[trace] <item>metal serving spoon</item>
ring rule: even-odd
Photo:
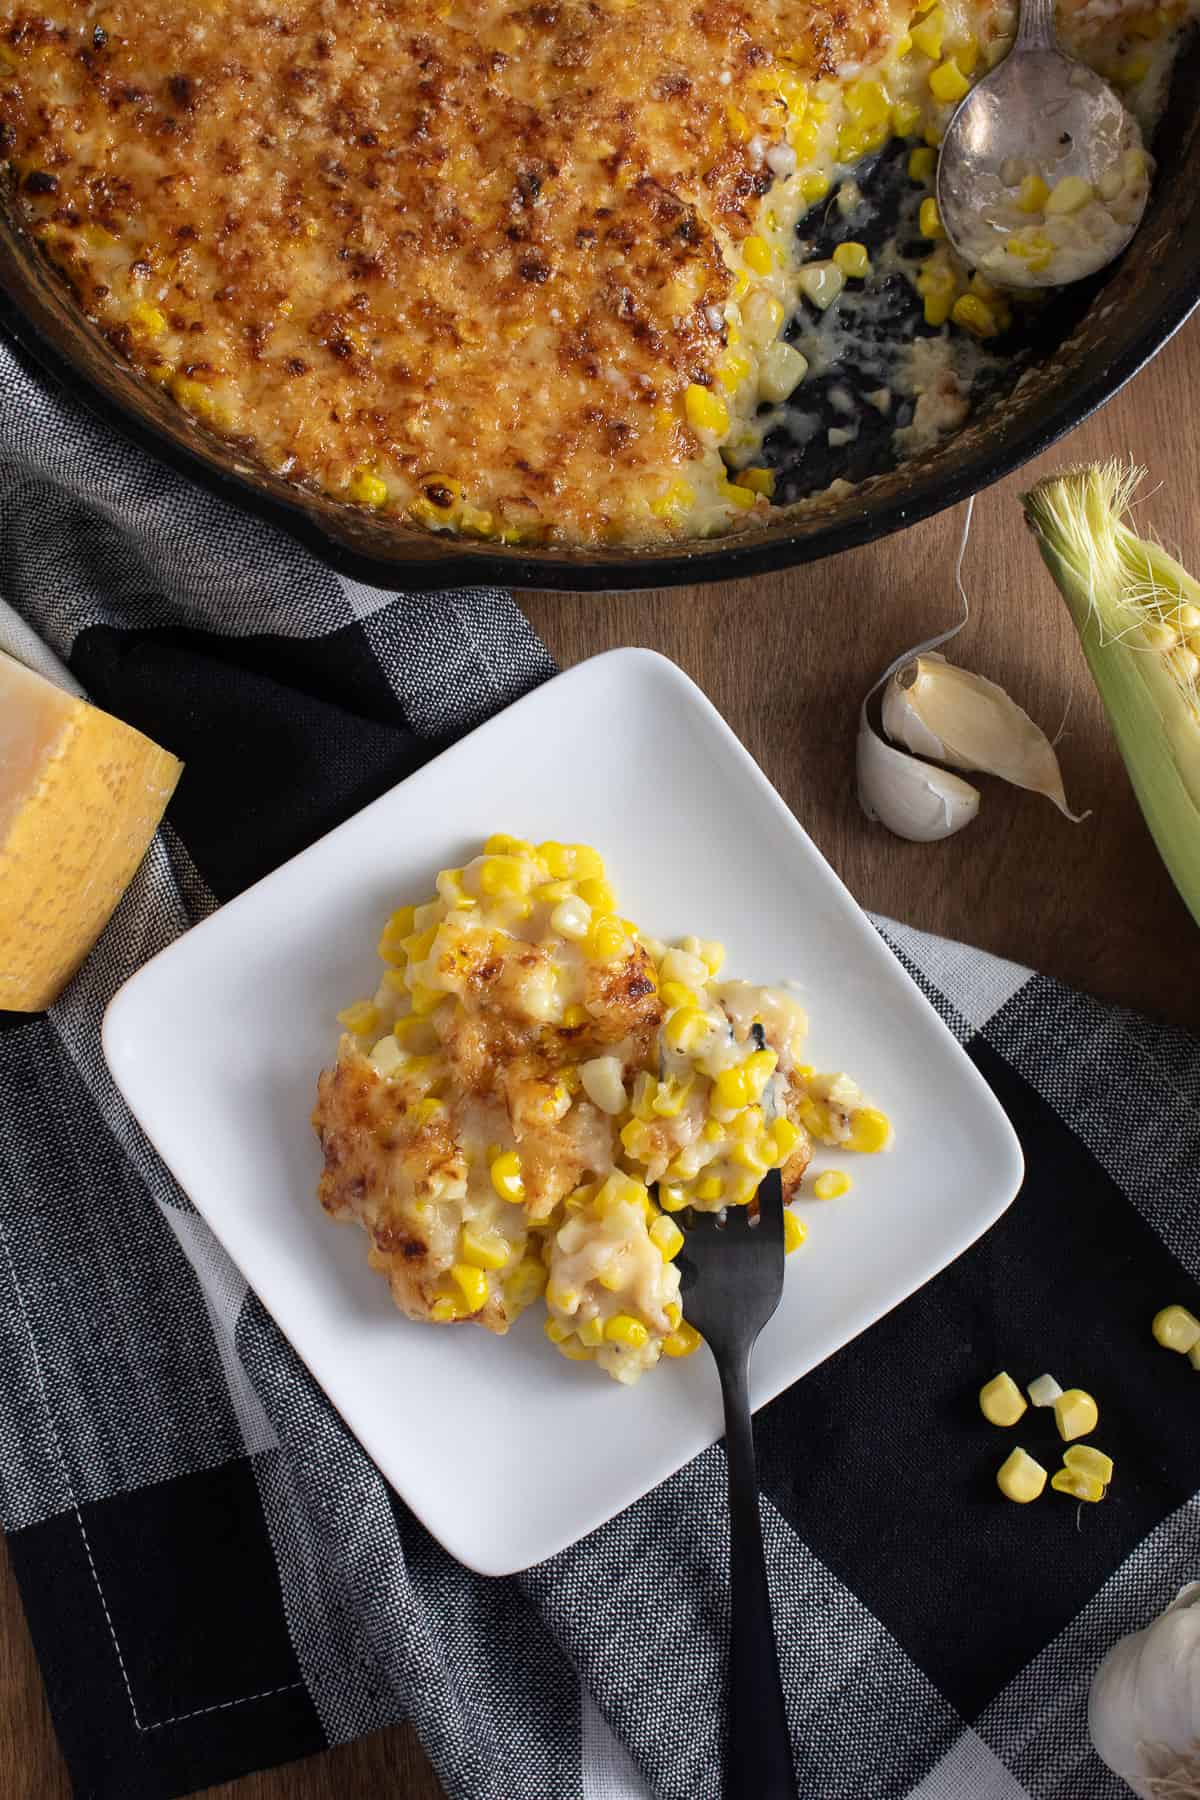
[[[949,241],[967,263],[1011,287],[1058,286],[1094,273],[1119,255],[1137,230],[1148,196],[1148,177],[1122,196],[1118,216],[1108,213],[1112,228],[1089,238],[1083,229],[1065,257],[1058,254],[1046,268],[1032,268],[1019,256],[1005,253],[1005,241],[1029,230],[1034,222],[1014,214],[1012,167],[1035,165],[1051,186],[1066,176],[1081,178],[1099,195],[1128,152],[1143,150],[1139,125],[1107,82],[1058,48],[1053,0],[1022,0],[1018,35],[1009,55],[964,98],[951,120],[941,148],[937,179],[938,208]]]

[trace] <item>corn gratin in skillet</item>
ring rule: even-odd
[[[115,348],[209,428],[288,479],[421,527],[513,542],[638,545],[741,528],[767,515],[775,485],[761,445],[804,389],[806,318],[863,308],[879,280],[901,276],[922,299],[922,334],[870,403],[897,414],[896,453],[907,455],[963,421],[970,403],[972,359],[1003,354],[1013,308],[1000,292],[957,262],[942,239],[931,194],[935,149],[955,103],[1011,43],[1015,13],[1006,0],[663,1],[653,6],[610,0],[418,5],[411,0],[165,0],[153,10],[122,2],[30,11],[7,0],[0,10],[0,137],[21,216]],[[1114,80],[1149,131],[1190,6],[1066,0],[1059,17],[1066,45]],[[926,192],[919,243],[892,241],[875,261],[852,239],[823,259],[806,254],[805,222],[832,204],[852,219],[860,198],[854,176],[898,138],[905,143],[908,181]],[[1053,254],[1060,230],[1088,228],[1086,197],[1073,226],[1039,214],[1028,235],[1030,258]],[[821,355],[837,359],[837,334],[824,333]]]

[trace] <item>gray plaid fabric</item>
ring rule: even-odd
[[[127,1113],[99,1052],[100,1015],[120,982],[245,878],[194,802],[173,809],[97,951],[47,1017],[0,1020],[0,1509],[77,1792],[113,1800],[175,1794],[407,1718],[415,1723],[452,1800],[710,1800],[719,1795],[727,1555],[723,1454],[718,1446],[582,1543],[518,1578],[491,1582],[464,1571],[413,1520],[331,1409]],[[889,939],[1001,1095],[1025,1142],[1034,1194],[944,1276],[760,1415],[764,1526],[801,1791],[813,1800],[1107,1800],[1124,1791],[1088,1749],[1084,1704],[1091,1671],[1114,1635],[1146,1621],[1198,1567],[1200,1450],[1179,1440],[1170,1368],[1146,1338],[1147,1317],[1168,1298],[1200,1304],[1200,1050],[1195,1041],[972,951],[885,924]],[[321,693],[330,791],[296,830],[315,836],[384,774],[399,736],[408,767],[551,673],[549,658],[508,596],[491,591],[416,598],[355,585],[126,446],[0,348],[0,594],[97,697],[136,696],[148,729],[168,675],[203,713],[208,673],[193,688],[181,658],[211,659],[256,718],[278,700],[280,721]],[[986,1486],[991,1442],[957,1420],[1002,1341],[1081,1381],[1088,1370],[1114,1402],[1118,1477],[1110,1500],[1084,1518],[1005,1507]]]

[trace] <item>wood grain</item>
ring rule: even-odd
[[[943,845],[912,847],[869,825],[857,809],[852,786],[855,713],[861,694],[892,656],[954,618],[953,565],[962,523],[962,508],[873,546],[808,568],[721,587],[626,595],[531,595],[524,607],[561,665],[621,644],[649,645],[672,657],[707,691],[863,905],[1025,962],[1097,994],[1200,1028],[1200,939],[1165,874],[1141,820],[1067,616],[1023,526],[1017,495],[1034,476],[1073,460],[1129,455],[1152,471],[1142,516],[1187,565],[1200,571],[1200,463],[1194,422],[1200,414],[1200,317],[1117,399],[1036,464],[978,496],[965,573],[973,620],[954,648],[954,657],[1003,683],[1052,734],[1070,709],[1060,753],[1069,796],[1092,817],[1073,827],[1045,801],[987,782],[980,816],[964,835]],[[441,1790],[411,1732],[400,1727],[317,1757],[210,1791],[221,1800],[441,1800]],[[0,1557],[0,1788],[9,1800],[69,1800],[70,1792],[8,1563]]]

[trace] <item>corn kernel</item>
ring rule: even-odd
[[[934,151],[927,146],[919,146],[910,152],[907,168],[910,180],[926,185],[933,180],[936,168],[936,159]]]
[[[725,1191],[724,1182],[719,1176],[707,1176],[695,1182],[694,1191],[696,1199],[705,1202],[714,1202],[722,1199]]]
[[[450,1276],[461,1292],[465,1303],[471,1312],[479,1311],[487,1300],[489,1291],[487,1277],[483,1269],[468,1263],[456,1263],[451,1267]]]
[[[446,994],[425,984],[415,982],[410,991],[413,1013],[421,1017],[429,1016],[446,998]]]
[[[386,482],[377,475],[366,469],[361,468],[355,470],[349,482],[348,491],[350,497],[355,503],[375,508],[381,507],[387,502],[389,492]]]
[[[748,267],[756,274],[764,276],[771,272],[774,261],[770,246],[764,238],[756,234],[747,237],[742,244],[742,256]]]
[[[428,957],[437,935],[438,925],[434,923],[415,931],[403,941],[402,947],[410,962],[414,963],[423,961]]]
[[[762,1177],[772,1165],[769,1154],[772,1147],[765,1133],[757,1141],[743,1140],[737,1143],[732,1150],[730,1160],[738,1167],[745,1170],[758,1179]]]
[[[593,919],[582,942],[584,950],[590,960],[599,963],[608,963],[618,958],[627,947],[627,941],[621,924],[613,915]]]
[[[807,1232],[806,1225],[786,1206],[783,1212],[784,1244],[785,1254],[790,1254],[802,1246],[806,1238]]]
[[[808,359],[792,344],[778,339],[767,346],[760,360],[758,375],[758,397],[772,404],[778,404],[789,398],[808,372]],[[827,307],[837,295],[830,290],[829,282],[823,282],[820,292],[829,296],[815,303]],[[836,275],[839,293],[845,279],[832,263],[824,266],[830,276]]]
[[[1027,1403],[1018,1386],[1006,1372],[1002,1372],[984,1385],[979,1394],[980,1408],[985,1418],[994,1425],[1005,1427],[1013,1426],[1027,1410]]]
[[[1094,190],[1091,184],[1080,177],[1067,175],[1060,179],[1051,190],[1044,207],[1047,216],[1071,214],[1079,210],[1094,198]]]
[[[1052,1406],[1061,1395],[1063,1391],[1060,1384],[1050,1374],[1044,1374],[1028,1385],[1027,1391],[1031,1402],[1036,1407]]]
[[[568,1360],[580,1362],[594,1360],[595,1352],[592,1348],[582,1343],[572,1335],[555,1345],[560,1353]]]
[[[507,855],[495,855],[484,858],[479,868],[478,876],[481,892],[487,897],[519,897],[524,895],[531,885],[532,868],[525,859]]]
[[[678,1328],[682,1319],[682,1306],[676,1301],[672,1301],[665,1304],[663,1310],[669,1326],[673,1330]]]
[[[720,1070],[714,1082],[714,1094],[717,1101],[721,1106],[732,1111],[740,1109],[748,1104],[751,1098],[749,1083],[744,1064]]]
[[[368,1036],[377,1031],[380,1021],[379,1009],[373,1002],[364,1000],[356,1003],[337,1014],[337,1020],[353,1035]]]
[[[598,1317],[592,1317],[580,1323],[577,1329],[577,1334],[581,1343],[590,1348],[597,1348],[604,1342],[604,1328],[603,1321]]]
[[[911,35],[914,46],[920,51],[936,62],[940,59],[945,29],[945,19],[940,7],[934,7],[920,23],[912,28]]]
[[[862,1107],[856,1109],[850,1116],[850,1134],[845,1143],[849,1149],[863,1153],[873,1153],[881,1151],[889,1142],[891,1135],[890,1122],[885,1114],[873,1107]]]
[[[1069,1468],[1064,1467],[1055,1473],[1051,1479],[1051,1485],[1054,1490],[1064,1493],[1078,1500],[1096,1504],[1104,1498],[1104,1487],[1101,1482]]]
[[[804,295],[820,310],[824,311],[838,298],[845,285],[845,274],[833,261],[809,263],[801,268],[797,276],[797,284]]]
[[[1047,1477],[1047,1470],[1019,1447],[1013,1450],[997,1472],[997,1483],[1002,1493],[1009,1499],[1021,1504],[1029,1503],[1039,1497],[1044,1490]]]
[[[649,1331],[643,1322],[627,1314],[616,1314],[609,1318],[604,1327],[604,1336],[607,1341],[631,1349],[642,1349],[648,1341]]]
[[[847,88],[845,95],[845,105],[851,116],[867,127],[876,126],[890,119],[890,103],[886,91],[879,81],[860,79]]]
[[[764,467],[750,467],[740,471],[735,478],[735,484],[744,487],[754,493],[770,499],[774,495],[776,478],[774,472]]]
[[[928,196],[921,203],[918,220],[919,230],[922,236],[931,239],[939,239],[945,236],[936,199],[932,196]]]
[[[1022,178],[1017,191],[1016,204],[1019,210],[1026,213],[1036,213],[1044,210],[1050,191],[1046,182],[1039,174],[1031,174]]]
[[[973,35],[969,35],[963,43],[952,51],[953,62],[964,75],[969,77],[974,71],[978,63],[979,55],[979,43]]]
[[[996,335],[1000,328],[996,313],[991,306],[974,294],[964,294],[954,301],[950,315],[953,322],[977,337],[984,338]]]
[[[769,1154],[772,1167],[782,1167],[786,1164],[800,1139],[800,1129],[789,1119],[782,1117],[775,1120],[767,1129],[766,1135],[769,1142]]]
[[[830,181],[827,175],[817,172],[810,172],[802,177],[799,185],[802,199],[810,206],[826,198],[830,190]]]
[[[579,1291],[565,1286],[558,1282],[550,1280],[545,1291],[546,1305],[556,1312],[572,1314],[577,1310],[582,1297]]]
[[[507,1306],[512,1310],[522,1309],[534,1303],[546,1288],[547,1276],[545,1266],[539,1259],[531,1256],[523,1259],[504,1282],[502,1291]]]
[[[450,1296],[440,1296],[433,1303],[430,1310],[432,1320],[440,1323],[453,1322],[469,1316],[461,1300]]]
[[[152,338],[163,334],[167,327],[167,319],[161,311],[146,301],[139,301],[131,309],[130,316],[133,323],[146,335]]]
[[[681,1081],[672,1076],[658,1084],[651,1102],[651,1110],[654,1115],[666,1118],[673,1118],[678,1116],[694,1085],[693,1078]]]
[[[518,1154],[514,1151],[507,1151],[499,1154],[491,1161],[490,1174],[493,1187],[500,1198],[515,1204],[521,1204],[526,1196]]]
[[[546,1318],[543,1328],[545,1336],[554,1344],[559,1345],[572,1335],[572,1329],[562,1321],[554,1317]]]
[[[839,1198],[850,1190],[852,1184],[849,1176],[840,1170],[825,1170],[816,1177],[813,1184],[813,1191],[816,1197],[823,1200]]]
[[[1200,1321],[1187,1309],[1178,1305],[1171,1305],[1157,1312],[1151,1328],[1155,1339],[1162,1346],[1182,1354],[1188,1354],[1200,1339]]]
[[[1015,234],[1007,238],[1004,245],[1006,253],[1024,261],[1031,272],[1040,272],[1048,267],[1053,259],[1054,249],[1053,243],[1039,231],[1025,234]]]
[[[564,1009],[562,1022],[565,1029],[573,1031],[578,1029],[588,1023],[589,1016],[585,1008],[581,1004],[573,1003]]]
[[[712,1030],[712,1026],[704,1013],[697,1008],[682,1007],[670,1014],[663,1029],[664,1040],[670,1049],[684,1053],[697,1049],[706,1041]]]
[[[725,434],[729,425],[728,410],[724,401],[705,388],[693,383],[688,386],[685,393],[685,412],[689,424],[696,432],[710,432],[718,436]]]
[[[460,1253],[463,1262],[481,1270],[497,1270],[503,1268],[510,1258],[511,1246],[500,1234],[465,1224],[461,1232]]]
[[[577,889],[580,897],[592,910],[594,914],[600,916],[615,913],[617,898],[614,890],[609,882],[602,878],[588,878],[578,882]]]
[[[396,910],[389,918],[379,941],[378,954],[382,960],[395,964],[406,960],[407,954],[403,947],[403,942],[412,932],[416,909],[412,906],[405,906]]]
[[[405,1120],[418,1130],[434,1121],[446,1116],[446,1108],[443,1102],[435,1098],[425,1097],[406,1110]]]
[[[898,115],[903,115],[907,120],[910,102],[898,102],[893,107],[893,128],[898,136],[909,136],[909,131],[901,128],[897,121]],[[912,51],[913,41],[910,33],[905,32],[898,38],[894,47],[894,52],[897,59],[902,59]],[[919,113],[914,106],[913,111],[919,118]],[[917,119],[913,119],[914,125]]]
[[[871,266],[867,250],[861,243],[852,241],[840,244],[833,250],[833,261],[849,278],[864,279],[871,273]]]
[[[1065,1467],[1106,1487],[1112,1478],[1114,1467],[1113,1460],[1104,1453],[1089,1445],[1073,1444],[1064,1452],[1063,1461]]]
[[[751,1101],[756,1103],[761,1100],[767,1086],[776,1069],[778,1062],[778,1055],[772,1050],[763,1049],[752,1052],[745,1060],[743,1067],[745,1071]]]
[[[1097,1404],[1092,1396],[1083,1390],[1071,1389],[1066,1391],[1054,1402],[1054,1412],[1057,1426],[1062,1440],[1069,1441],[1089,1435],[1096,1427],[1099,1417]]]
[[[699,1333],[687,1321],[681,1321],[663,1341],[663,1354],[672,1358],[681,1358],[693,1354],[702,1341]]]
[[[668,1214],[683,1210],[688,1203],[688,1196],[680,1184],[661,1182],[658,1187],[658,1199],[660,1207]]]
[[[649,1237],[659,1251],[665,1261],[669,1262],[677,1256],[684,1243],[683,1234],[673,1220],[665,1216],[660,1216],[655,1218],[649,1229]]]
[[[552,840],[543,843],[538,847],[538,851],[552,879],[599,879],[605,876],[604,863],[598,852],[589,846],[578,844],[565,845]]]

